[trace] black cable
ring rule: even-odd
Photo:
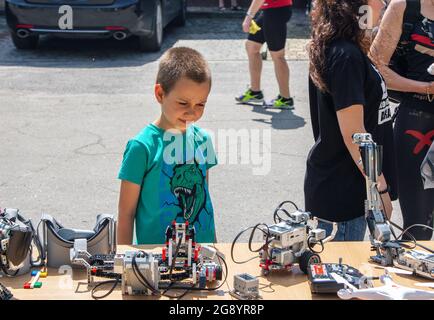
[[[385,205],[382,197],[379,190],[378,189],[378,185],[376,185],[375,188],[378,193],[379,196],[381,201],[384,212],[385,212]],[[399,240],[394,231],[393,228],[390,228],[391,231],[393,236],[394,236],[395,240],[399,241]],[[393,224],[392,223],[387,216],[387,215],[388,214],[384,213],[385,218],[388,223],[391,224]],[[394,223],[393,225],[396,227],[396,226]]]
[[[184,296],[188,293],[188,291],[184,292],[181,296],[175,296],[167,295],[167,292],[172,289],[171,288],[175,282],[175,281],[172,280],[172,275],[174,267],[176,263],[177,256],[179,252],[180,247],[182,242],[182,239],[181,236],[176,247],[175,251],[170,268],[169,273],[169,280],[170,282],[168,286],[161,294],[162,295],[171,298],[175,298],[179,299]]]
[[[231,257],[233,262],[237,264],[243,264],[258,258],[257,256],[244,261],[236,261],[234,257],[234,251],[235,245],[238,239],[246,232],[251,229],[253,229],[253,227],[249,227],[238,233],[238,234],[234,239],[231,246]]]
[[[141,249],[138,253],[134,254],[132,260],[132,268],[135,275],[138,279],[140,283],[149,289],[153,294],[160,295],[160,293],[158,289],[153,287],[142,273],[139,268],[136,261],[136,257],[139,253],[147,256],[148,254],[142,250]]]
[[[33,235],[33,241],[38,251],[38,259],[34,261],[32,259],[31,262],[32,267],[38,267],[45,266],[45,256],[42,244],[41,243],[39,235],[39,229],[42,221],[41,219],[38,223],[36,230],[33,227],[32,223],[29,221],[30,228],[32,229]],[[31,251],[30,249],[31,257],[33,250],[31,245],[31,247]],[[39,261],[38,265],[36,262],[38,262]]]
[[[427,225],[421,224],[414,224],[408,227],[401,233],[400,237],[402,237],[403,234],[407,232],[411,229],[417,227],[429,229],[433,231],[434,231],[434,228],[431,227]]]
[[[180,299],[186,295],[186,294],[192,290],[196,290],[215,291],[219,289],[227,282],[228,272],[228,267],[225,259],[217,252],[216,254],[219,261],[222,261],[225,267],[225,272],[224,270],[225,277],[223,281],[222,281],[220,285],[214,288],[203,288],[205,289],[196,288],[192,287],[187,289],[178,299]]]
[[[226,283],[228,275],[228,267],[225,259],[217,252],[217,255],[218,259],[222,261],[225,266],[225,278],[221,284],[218,287],[214,288],[210,288],[216,290],[220,289],[223,285],[224,284]]]
[[[116,279],[112,280],[104,281],[99,283],[92,289],[91,294],[92,298],[96,300],[102,299],[110,295],[114,290],[120,282],[120,278],[119,275]],[[95,295],[96,289],[103,285],[107,284],[111,284],[109,283],[113,283],[113,285],[108,292],[101,296],[97,296]]]
[[[260,252],[260,251],[265,249],[274,239],[273,237],[270,241],[270,233],[268,225],[263,223],[258,223],[258,224],[254,226],[250,236],[249,239],[248,246],[250,251],[256,253]],[[258,249],[256,250],[252,249],[252,243],[254,235],[256,231],[256,230],[260,230],[266,237],[265,240],[265,244]],[[262,229],[258,227],[261,226],[265,226],[267,229],[266,233],[263,229]]]
[[[179,297],[178,295],[177,299],[180,300],[188,294],[195,285],[194,283],[190,289],[186,289],[184,293],[182,293]]]
[[[217,254],[218,259],[223,262],[225,270],[225,277],[221,284],[214,288],[196,288],[194,283],[192,287],[184,286],[173,286],[177,283],[171,280],[171,282],[162,294],[159,289],[152,286],[143,274],[139,268],[137,264],[136,257],[139,255],[147,255],[147,253],[141,250],[133,255],[132,262],[132,269],[135,275],[138,280],[144,287],[148,289],[154,294],[160,296],[162,295],[170,298],[174,298],[181,299],[191,291],[193,290],[206,291],[214,291],[219,289],[227,282],[228,272],[228,267],[226,262],[224,258],[218,253]],[[116,279],[112,280],[105,281],[97,284],[92,290],[92,297],[95,299],[102,299],[110,295],[119,283],[121,276],[117,275]],[[112,287],[108,292],[101,296],[95,296],[96,289],[102,286],[110,283],[114,283]],[[179,296],[173,296],[166,294],[170,290],[187,290]],[[181,241],[179,241],[177,248],[179,249]],[[179,250],[175,250],[175,254],[177,254]],[[172,262],[172,267],[174,265]]]
[[[226,283],[228,274],[228,267],[226,262],[224,258],[218,253],[217,254],[218,258],[224,263],[225,267],[225,278],[220,285],[214,288],[201,288],[195,287],[177,286],[172,288],[173,290],[177,289],[181,289],[195,291],[215,291],[219,289]]]
[[[430,252],[430,253],[434,253],[434,250],[431,249],[417,242],[417,239],[408,231],[411,229],[415,227],[421,227],[430,229],[434,231],[434,228],[431,227],[426,225],[420,224],[415,224],[405,229],[404,229],[391,221],[387,216],[385,213],[384,215],[387,222],[401,231],[401,233],[397,238],[391,227],[392,234],[393,234],[395,238],[400,244],[404,243],[409,242],[409,241],[401,239],[403,235],[407,235],[408,236],[413,240],[410,241],[414,243],[414,247],[409,249],[413,249],[417,246],[422,248]],[[381,203],[382,201],[383,210],[385,210],[385,207],[384,202],[380,194]],[[377,192],[379,192],[378,187],[376,187]]]
[[[291,217],[288,211],[284,209],[283,208],[284,205],[288,203],[292,204],[293,207],[298,211],[299,209],[297,205],[293,202],[289,200],[283,202],[278,205],[274,212],[273,217],[275,223],[278,223],[282,221],[288,222],[290,220],[286,220],[280,217],[278,214],[279,211],[283,211],[288,217],[288,218],[292,218]]]
[[[159,289],[153,287],[146,278],[140,270],[135,259],[135,254],[133,257],[132,265],[132,269],[134,274],[139,282],[146,288],[151,291],[151,293],[157,296],[163,295],[169,298],[176,298],[175,296],[171,296],[164,293],[162,294],[159,290]],[[169,288],[171,285],[170,283]]]
[[[290,215],[289,212],[285,209],[281,208],[277,208],[274,213],[273,216],[274,223],[279,223],[283,221],[285,222],[289,222],[289,219],[283,219],[283,218],[279,216],[278,212],[281,211],[285,213],[285,215],[289,217],[290,219]]]
[[[391,221],[387,216],[387,215],[384,202],[379,190],[378,189],[378,185],[376,185],[375,188],[378,193],[379,197],[381,201],[384,213],[384,216],[388,224],[393,226],[402,231],[401,227]],[[405,241],[398,239],[401,237],[397,237],[393,229],[394,228],[390,228],[392,234],[397,242],[401,244],[409,241]],[[409,237],[411,237],[414,244],[416,247],[416,240],[412,235],[408,233]]]
[[[310,250],[312,252],[316,254],[321,254],[324,250],[325,249],[324,244],[322,240],[319,241],[319,243],[315,242],[312,242],[312,245],[310,241],[313,237],[314,236],[310,236],[309,238],[308,236],[307,243],[308,247]],[[317,251],[312,248],[317,244],[320,244],[321,246],[321,251]]]
[[[171,279],[172,275],[173,269],[176,263],[177,255],[178,255],[182,240],[182,237],[180,237],[177,245],[175,251],[172,261],[172,263],[170,267],[169,276],[169,280],[172,281]]]
[[[293,205],[297,211],[299,210],[298,206],[292,201],[288,200],[286,201],[284,201],[278,205],[278,208],[282,208],[284,204],[289,203]]]
[[[413,235],[411,233],[407,232],[406,231],[407,236],[412,239],[410,240],[398,239],[401,237],[396,237],[398,236],[394,235],[397,242],[402,245],[408,249],[413,249],[417,247],[417,241]],[[403,230],[400,226],[393,222],[389,220],[387,220],[389,223],[390,224],[396,228],[401,231],[403,231]],[[414,245],[412,247],[408,246],[407,243],[410,242]]]
[[[267,293],[274,293],[275,291],[276,290],[272,288],[273,283],[272,285],[272,283],[266,284],[260,283],[259,284],[259,285],[263,286],[258,288],[259,290],[264,292]],[[267,291],[263,290],[266,288],[270,288],[271,291]]]
[[[231,257],[233,262],[237,264],[244,264],[258,258],[258,256],[256,256],[244,261],[236,261],[234,257],[234,249],[236,244],[238,240],[243,234],[249,230],[253,229],[259,225],[262,225],[260,224],[257,225],[253,227],[249,227],[239,232],[237,236],[234,239],[231,246]],[[251,246],[251,243],[249,243],[249,250]],[[262,229],[258,229],[261,230],[265,235],[265,233]],[[252,237],[252,233],[250,236],[250,240]],[[269,243],[266,242],[267,246]],[[264,244],[263,248],[265,246]],[[268,235],[269,237],[269,232]]]

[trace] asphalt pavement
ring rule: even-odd
[[[98,213],[117,213],[119,182],[116,178],[126,141],[159,115],[159,107],[153,96],[153,87],[160,53],[138,53],[132,41],[118,42],[114,40],[71,40],[51,38],[42,39],[39,50],[26,52],[16,51],[7,32],[4,17],[0,17],[0,207],[18,207],[27,216],[36,221],[43,212],[51,214],[68,227],[92,228]],[[242,228],[261,222],[271,223],[274,209],[281,201],[291,200],[303,207],[303,185],[306,157],[313,142],[308,103],[307,81],[308,64],[305,46],[308,40],[309,26],[303,12],[299,10],[289,26],[287,55],[291,72],[291,88],[296,107],[294,111],[267,110],[260,107],[241,106],[234,103],[234,97],[244,91],[248,85],[247,58],[244,49],[244,37],[238,19],[197,17],[189,20],[186,27],[166,29],[164,49],[174,46],[190,46],[202,52],[209,62],[213,73],[213,85],[204,116],[198,124],[213,133],[220,164],[210,171],[210,189],[216,217],[217,237],[220,242],[230,242]],[[263,88],[268,99],[278,94],[272,62],[264,61]],[[229,131],[241,139],[224,141]],[[400,211],[397,205],[394,220],[400,222]],[[237,156],[229,158],[234,151]]]

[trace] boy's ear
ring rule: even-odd
[[[164,92],[162,87],[159,83],[155,84],[154,89],[155,96],[159,104],[160,103],[161,105],[164,96]]]

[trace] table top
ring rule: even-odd
[[[235,300],[229,293],[233,286],[233,278],[235,274],[246,273],[259,277],[260,293],[263,299],[290,300],[338,299],[336,294],[312,294],[308,282],[307,276],[303,274],[296,265],[291,271],[278,271],[270,273],[267,277],[261,276],[258,258],[245,264],[236,264],[232,261],[230,253],[231,244],[215,244],[215,246],[225,257],[228,267],[228,276],[227,281],[218,291],[195,291],[188,294],[183,299]],[[16,299],[44,299],[86,300],[91,299],[91,287],[88,287],[85,270],[69,269],[58,270],[49,268],[47,278],[41,278],[42,287],[37,289],[23,289],[23,285],[31,279],[30,274],[20,276],[13,278],[1,277],[0,281],[10,290]],[[358,269],[367,276],[378,276],[384,274],[384,269],[374,264],[369,262],[369,258],[373,253],[370,249],[370,242],[330,242],[325,245],[325,249],[321,255],[322,262],[337,263],[342,256],[344,263]],[[398,284],[421,289],[415,283],[432,281],[421,277],[399,274],[392,274],[394,281]],[[235,247],[235,259],[240,262],[256,255],[248,251],[247,244],[241,243]],[[129,296],[121,294],[120,284],[106,299],[158,299],[157,297],[141,296]],[[161,247],[155,246],[134,246],[148,251],[161,252]],[[133,247],[127,246],[118,246],[118,252],[122,252]],[[110,286],[108,285],[97,292],[97,295],[103,295]],[[434,242],[423,242],[427,247],[434,248]],[[376,279],[373,285],[378,286],[382,284]],[[183,292],[178,290],[170,294],[178,294]],[[103,281],[108,279],[94,278]],[[160,299],[167,299],[165,296]]]

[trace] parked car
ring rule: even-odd
[[[158,51],[161,47],[163,39],[163,30],[168,23],[173,22],[177,25],[184,25],[186,20],[187,0],[6,0],[5,10],[7,22],[14,45],[19,49],[36,49],[40,35],[50,34],[62,37],[85,38],[113,38],[120,41],[132,36],[136,38],[140,51]]]

